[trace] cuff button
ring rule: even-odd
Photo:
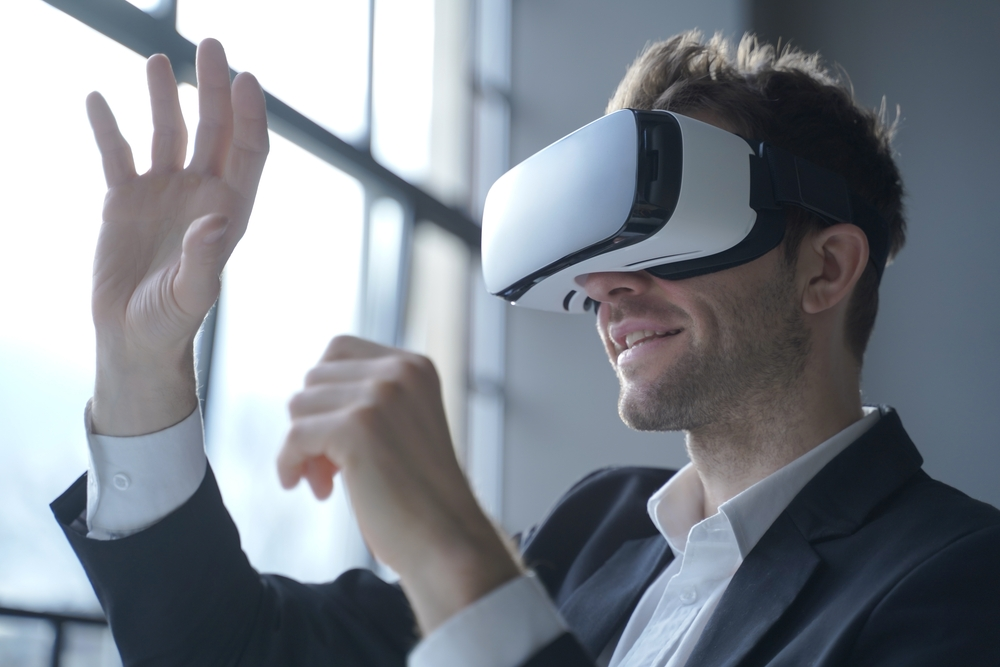
[[[121,491],[124,491],[128,489],[131,483],[130,479],[125,473],[119,473],[114,475],[112,481],[115,488]]]

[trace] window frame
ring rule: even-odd
[[[264,91],[269,129],[360,182],[365,194],[364,232],[359,322],[362,335],[386,344],[395,345],[401,343],[405,309],[406,279],[410,261],[410,241],[415,221],[426,221],[439,226],[465,242],[476,255],[479,251],[481,226],[467,212],[447,205],[425,190],[401,177],[377,161],[371,153],[374,0],[369,0],[368,77],[365,109],[366,129],[357,143],[347,142],[270,93]],[[148,13],[125,0],[43,0],[47,3],[145,57],[160,53],[167,55],[171,62],[178,82],[197,86],[195,70],[196,45],[176,31],[177,0],[163,0]],[[404,215],[403,249],[399,260],[400,281],[391,304],[368,304],[367,276],[380,268],[372,265],[368,252],[371,208],[374,202],[387,196],[402,204]],[[198,340],[198,361],[199,399],[204,413],[211,379],[211,361],[215,343],[217,305],[209,312]],[[389,326],[378,326],[370,311],[384,312],[388,309],[396,313]],[[238,73],[230,69],[231,80]]]
[[[403,341],[413,231],[417,222],[435,224],[468,245],[475,265],[479,255],[481,232],[478,216],[465,209],[453,207],[379,163],[371,152],[374,0],[368,0],[369,16],[368,55],[368,82],[365,105],[365,131],[356,142],[347,142],[270,93],[264,91],[269,129],[360,182],[364,192],[364,233],[358,321],[361,334],[387,344],[398,345]],[[163,0],[148,12],[124,0],[44,0],[46,3],[144,57],[163,52],[171,60],[178,83],[196,84],[195,65],[196,45],[176,32],[177,0]],[[474,114],[481,115],[483,107],[498,108],[502,127],[489,125],[495,136],[487,142],[484,137],[485,124],[474,121],[473,144],[473,183],[467,206],[480,211],[489,183],[507,167],[507,124],[509,120],[509,53],[499,54],[500,69],[506,74],[498,78],[483,64],[484,56],[477,47],[473,65]],[[391,304],[368,304],[367,276],[380,270],[377,259],[369,255],[372,204],[385,197],[397,200],[403,208],[403,239],[398,261],[399,282]],[[484,293],[471,300],[470,310],[481,311],[486,298],[500,316],[490,318],[496,329],[485,333],[472,331],[468,402],[486,396],[490,412],[503,419],[502,361],[491,361],[503,347],[503,306]],[[0,607],[0,617],[30,618],[52,624],[54,631],[51,665],[60,665],[66,625],[107,626],[102,616],[32,611]],[[217,304],[210,310],[197,340],[199,398],[205,413],[216,330]],[[486,16],[503,18],[502,25],[486,31],[503,41],[509,39],[509,0],[471,0],[476,40],[482,40]],[[492,511],[499,511],[498,480],[478,478],[497,476],[502,437],[499,432],[489,439],[498,441],[488,447],[488,471],[470,471],[474,488],[486,487],[485,503]],[[390,325],[377,325],[372,312],[388,308],[397,314]],[[487,159],[482,165],[485,144]],[[238,72],[230,70],[231,79]]]

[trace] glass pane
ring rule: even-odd
[[[348,567],[366,564],[366,554],[339,484],[333,500],[318,503],[304,482],[291,493],[281,489],[275,469],[276,457],[288,428],[286,405],[334,335],[354,331],[362,245],[363,195],[360,183],[272,133],[270,154],[248,231],[230,261],[224,277],[207,410],[207,448],[230,512],[239,526],[244,549],[255,567],[309,581],[326,581]]]
[[[431,122],[433,87],[435,25],[434,16],[434,0],[378,0],[375,5],[372,100],[373,121],[372,152],[381,162],[405,178],[416,181],[426,178],[430,166]]]
[[[110,630],[104,626],[88,625],[76,623],[67,623],[64,627],[64,636],[61,657],[61,667],[121,667],[122,662],[114,643]]]
[[[143,59],[44,2],[0,2],[0,58],[5,63],[3,83],[7,102],[0,106],[0,127],[5,128],[3,159],[0,163],[0,199],[4,207],[0,233],[3,260],[0,264],[0,303],[4,304],[0,332],[0,492],[0,598],[4,605],[37,609],[94,611],[98,606],[92,590],[47,505],[87,468],[87,451],[82,415],[93,386],[94,338],[90,307],[92,265],[105,187],[100,160],[85,114],[84,99],[91,90],[102,90],[118,116],[121,130],[132,142],[138,169],[147,169],[150,126]]]
[[[404,212],[399,202],[390,198],[381,198],[373,202],[370,213],[367,282],[367,291],[364,306],[367,322],[364,334],[384,344],[397,345],[398,320],[400,291],[400,269],[402,258],[405,227]]]
[[[126,0],[131,4],[148,13],[155,14],[159,8],[163,5],[163,0]]]
[[[53,644],[55,637],[54,627],[46,621],[32,619],[0,616],[0,662],[6,667],[48,667],[51,663]]]
[[[284,0],[280,3],[263,0],[178,0],[177,24],[178,32],[195,43],[206,37],[218,38],[226,48],[231,66],[238,71],[246,70],[255,74],[264,88],[308,117],[349,141],[359,138],[366,132],[365,110],[368,74],[369,0]]]
[[[460,457],[464,457],[466,412],[467,358],[467,331],[471,253],[464,242],[435,225],[424,223],[414,230],[412,264],[405,339],[405,347],[426,355],[434,362],[441,380],[445,408],[453,440]]]

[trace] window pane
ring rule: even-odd
[[[51,623],[30,618],[15,618],[8,616],[0,616],[0,656],[5,667],[48,667],[52,660],[52,644],[57,636]]]
[[[147,169],[150,126],[143,59],[44,2],[0,2],[0,58],[4,63],[5,104],[0,105],[0,126],[5,127],[3,159],[0,163],[0,199],[4,207],[0,230],[3,258],[0,267],[3,313],[0,323],[0,500],[0,600],[4,605],[53,610],[72,609],[92,611],[98,607],[91,588],[47,505],[87,468],[87,451],[82,415],[93,386],[94,338],[90,309],[92,264],[105,188],[100,159],[85,115],[84,99],[91,90],[102,90],[115,111],[124,134],[132,143],[138,169]]]
[[[375,4],[373,67],[373,123],[372,152],[381,162],[405,178],[420,182],[427,177],[430,163],[430,138],[433,85],[435,24],[434,19],[434,0],[378,0]]]
[[[76,623],[66,623],[64,627],[64,636],[61,657],[61,667],[121,667],[122,663],[114,643],[110,630],[104,626],[88,625]]]
[[[238,71],[246,70],[255,74],[265,89],[307,116],[347,140],[357,139],[365,133],[365,99],[367,91],[369,14],[368,0],[284,0],[280,3],[263,0],[178,0],[177,24],[178,32],[195,43],[206,37],[218,38],[226,48],[231,66]]]
[[[390,198],[380,198],[372,203],[370,217],[367,277],[367,289],[364,307],[366,318],[365,336],[389,345],[397,344],[399,316],[401,265],[403,260],[405,227],[404,210],[397,200]]]
[[[425,223],[417,226],[414,232],[412,264],[405,339],[405,347],[426,355],[435,363],[441,382],[446,413],[455,446],[460,458],[464,458],[465,444],[467,365],[467,330],[471,253],[464,242],[435,225]]]
[[[163,4],[162,0],[126,0],[131,4],[148,13],[153,13]]]
[[[309,581],[326,581],[348,567],[366,564],[366,555],[339,485],[333,499],[321,503],[312,496],[304,482],[291,493],[281,489],[275,469],[276,457],[288,428],[287,401],[301,386],[305,374],[319,359],[331,336],[354,330],[362,244],[363,194],[359,183],[273,133],[270,154],[248,230],[225,271],[206,417],[208,451],[227,505],[240,530],[244,549],[255,567]]]

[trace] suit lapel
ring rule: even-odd
[[[610,640],[615,631],[633,610],[644,590],[673,558],[666,540],[659,534],[645,538],[627,541],[567,599],[559,610],[571,629],[592,656],[598,656]]]
[[[821,559],[786,515],[782,514],[743,562],[725,592],[687,663],[688,667],[731,667],[737,665],[790,606],[812,575]]]
[[[825,466],[798,494],[751,551],[734,576],[687,663],[688,667],[736,667],[794,601],[821,562],[811,543],[852,534],[864,523],[875,507],[920,471],[922,459],[907,435],[895,411],[883,407],[880,421]]]

